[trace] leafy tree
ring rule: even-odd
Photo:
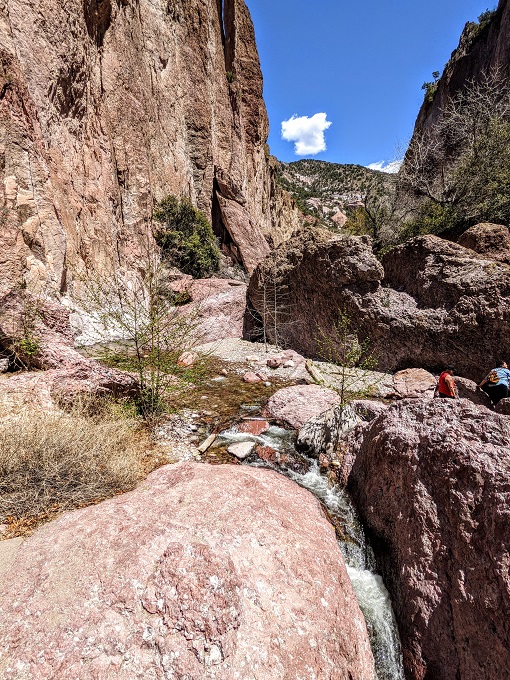
[[[447,228],[463,229],[481,221],[510,223],[510,86],[497,70],[487,74],[478,82],[471,82],[447,103],[438,122],[413,137],[399,179],[400,193],[414,194],[418,199],[418,213],[415,224],[407,224],[406,229],[420,233],[431,231],[438,233]]]
[[[163,257],[184,272],[198,278],[207,277],[219,269],[220,260],[219,251],[212,228],[204,213],[195,208],[190,201],[184,198],[179,200],[176,196],[168,196],[159,203],[154,212],[154,218],[158,225],[154,232],[155,240],[162,250]]]

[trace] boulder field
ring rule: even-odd
[[[351,445],[357,447],[349,485],[376,552],[380,569],[392,597],[402,642],[406,675],[409,680],[493,679],[507,677],[510,666],[510,631],[507,620],[510,609],[509,545],[510,453],[510,419],[465,400],[418,400],[396,402],[365,426],[361,436],[351,439]]]
[[[321,680],[375,680],[374,664],[365,626],[336,539],[318,501],[307,491],[275,472],[247,467],[181,463],[154,471],[135,491],[66,515],[42,528],[21,546],[13,563],[2,576],[0,587],[0,675],[4,680],[94,678],[216,678],[223,680],[254,677],[264,680],[310,678]]]

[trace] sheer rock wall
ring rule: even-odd
[[[57,294],[66,292],[87,263],[96,270],[132,265],[147,246],[154,202],[169,194],[186,195],[211,218],[215,232],[250,272],[269,248],[263,234],[273,234],[276,242],[288,227],[285,215],[276,216],[273,229],[271,210],[276,189],[271,180],[267,145],[268,123],[262,95],[262,79],[251,17],[242,0],[71,0],[0,0],[0,269],[3,275],[0,286],[4,292],[24,280]]]

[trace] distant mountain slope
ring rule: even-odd
[[[381,195],[390,191],[396,180],[395,176],[354,164],[340,164],[308,159],[289,163],[279,162],[278,173],[278,183],[292,195],[303,212],[316,216],[328,227],[337,229],[342,227],[351,211],[361,206],[367,190],[376,186]]]

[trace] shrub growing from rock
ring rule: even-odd
[[[165,411],[169,394],[181,393],[201,381],[208,371],[208,357],[202,353],[190,364],[183,364],[180,357],[193,352],[195,346],[200,343],[199,308],[184,311],[172,306],[174,301],[166,281],[164,268],[160,265],[158,253],[149,251],[139,264],[142,275],[133,277],[127,272],[119,270],[102,278],[96,277],[84,281],[85,293],[81,302],[92,322],[96,342],[104,344],[103,350],[99,357],[107,366],[130,372],[136,377],[138,392],[135,401],[139,414],[153,425]],[[107,343],[113,338],[117,339],[112,348]]]
[[[161,201],[154,212],[154,218],[158,224],[154,232],[154,236],[163,253],[164,258],[186,273],[198,278],[206,277],[219,269],[220,261],[219,251],[212,228],[204,213],[195,208],[188,199],[181,199],[170,195]]]

